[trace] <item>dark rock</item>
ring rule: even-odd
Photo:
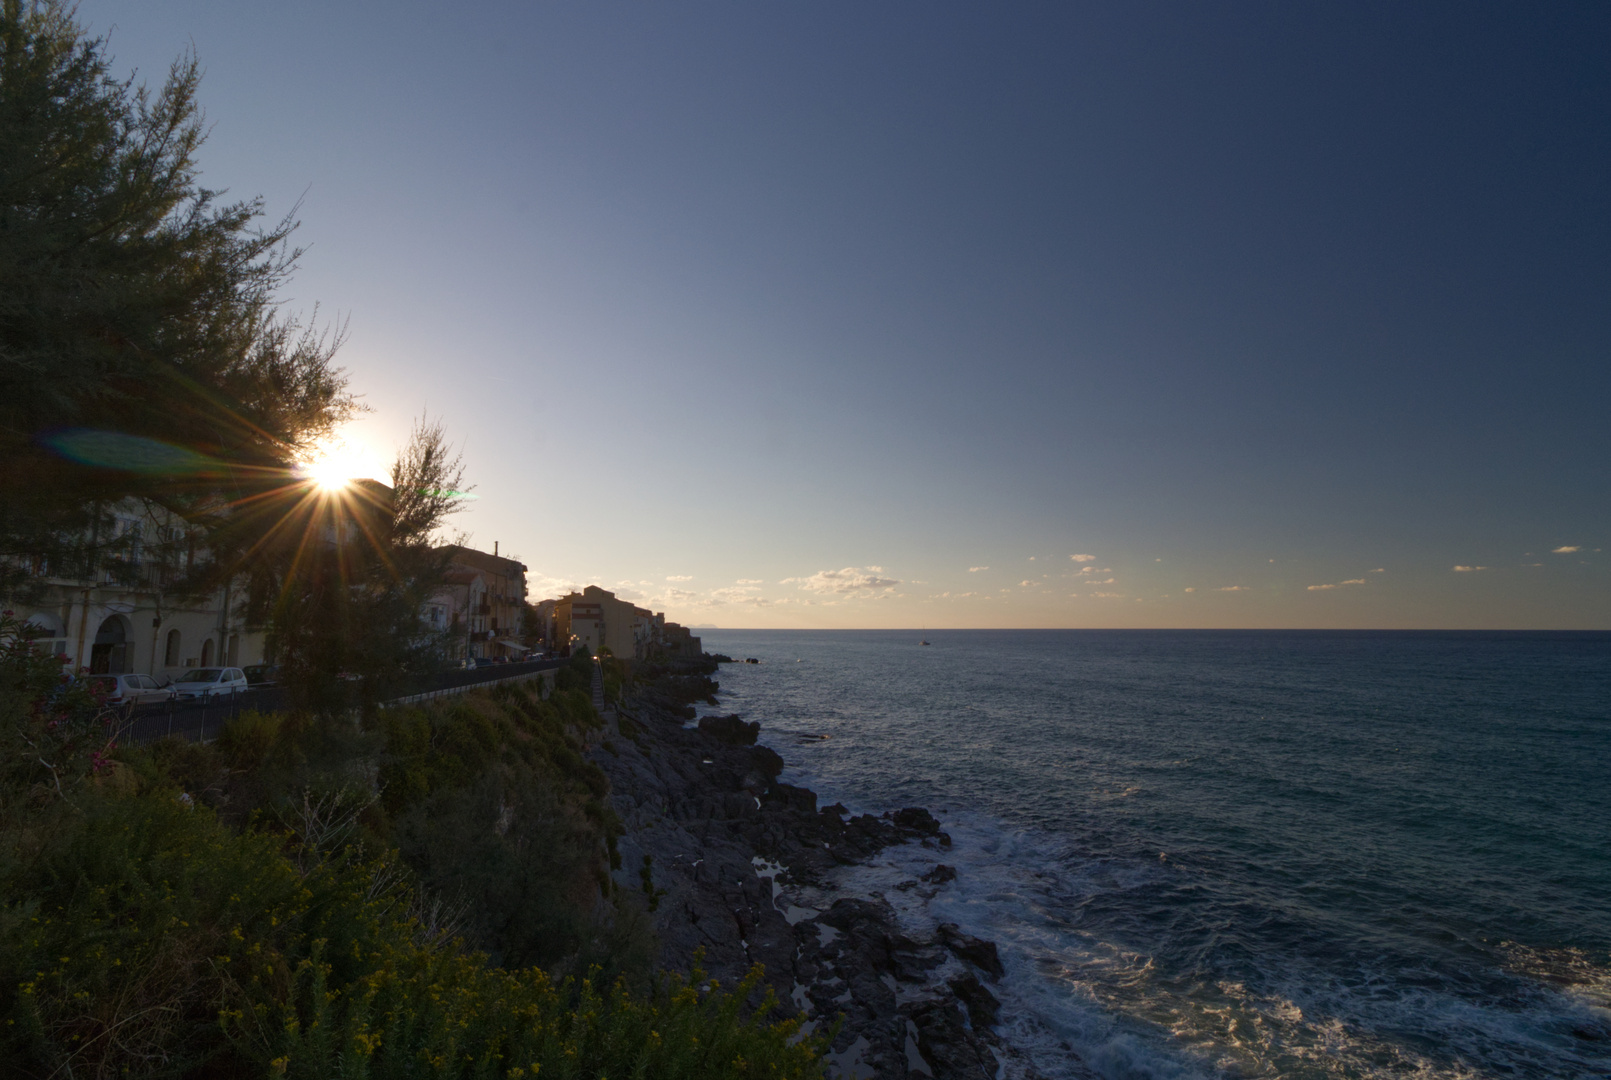
[[[893,820],[899,828],[928,836],[938,835],[940,831],[940,824],[927,809],[920,807],[910,807],[893,812]]]
[[[784,766],[784,761],[776,752],[767,747],[761,746],[755,746],[750,753],[752,766],[769,780],[775,779],[781,772]],[[813,792],[812,798],[814,803],[815,796]]]
[[[976,1029],[983,1030],[991,1027],[996,1023],[1001,1003],[980,981],[976,976],[970,972],[949,980],[948,985],[967,1009],[971,1022]]]
[[[956,924],[946,923],[937,927],[941,941],[959,958],[974,965],[998,981],[1005,974],[995,944],[961,932]]]
[[[968,1030],[963,1020],[962,1011],[954,999],[943,998],[912,1003],[905,1013],[916,1028],[918,1049],[932,1070],[935,1080],[992,1080],[997,1070],[995,1058],[978,1037]]]
[[[754,745],[760,730],[759,721],[745,722],[736,714],[725,716],[707,716],[699,720],[698,729],[702,732],[712,736],[722,742],[731,745]]]
[[[636,739],[617,743],[617,755],[596,748],[588,754],[609,776],[611,805],[626,826],[615,887],[639,891],[638,867],[651,855],[653,887],[662,897],[650,919],[661,946],[659,963],[684,970],[702,950],[704,970],[725,984],[737,981],[757,961],[787,1014],[802,993],[820,1019],[846,1018],[834,1045],[840,1051],[865,1038],[860,1061],[878,1077],[908,1077],[907,1038],[914,1037],[936,1080],[993,1076],[995,999],[979,980],[1001,974],[994,946],[950,927],[937,939],[905,937],[891,905],[882,899],[841,898],[822,914],[790,923],[779,908],[777,889],[811,885],[835,896],[827,877],[837,864],[862,862],[885,847],[916,841],[938,848],[948,840],[933,815],[917,807],[882,816],[853,815],[840,803],[818,809],[816,795],[807,788],[777,783],[784,759],[755,741],[760,726],[733,716],[708,718],[694,731],[681,724],[690,703],[716,692],[714,659],[661,665],[655,675],[644,674],[622,711],[636,722]],[[935,977],[949,950],[981,971],[944,982]],[[785,867],[771,882],[757,876],[756,855]],[[951,868],[937,864],[924,877],[923,891],[950,879]]]
[[[809,789],[781,783],[772,784],[768,792],[768,801],[775,801],[790,809],[809,814],[817,814],[816,793]]]

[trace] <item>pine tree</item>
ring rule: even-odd
[[[309,328],[277,313],[274,300],[300,255],[287,241],[296,224],[290,217],[264,227],[262,200],[231,201],[200,184],[197,155],[205,134],[197,94],[200,72],[193,54],[176,60],[159,90],[113,77],[104,39],[87,37],[60,0],[0,0],[0,576],[0,592],[10,592],[39,560],[94,562],[108,506],[130,498],[149,500],[196,526],[207,540],[240,506],[257,504],[295,487],[294,462],[356,407],[333,357],[342,335]],[[218,562],[219,575],[244,569]]]

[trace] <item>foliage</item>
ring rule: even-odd
[[[462,461],[452,450],[443,427],[421,418],[392,470],[392,486],[359,481],[338,492],[317,494],[290,513],[283,513],[281,520],[253,550],[254,573],[247,611],[272,624],[269,641],[295,705],[329,716],[356,705],[372,714],[378,702],[393,695],[409,678],[438,670],[445,656],[444,642],[425,628],[421,613],[447,574],[452,549],[435,542],[448,517],[462,506],[457,496],[464,483]],[[249,535],[257,531],[250,515],[242,514],[239,525]]]
[[[116,717],[104,708],[95,685],[63,675],[59,661],[36,650],[31,640],[36,631],[15,618],[11,611],[0,612],[0,815],[22,805],[42,805],[66,798],[93,777],[110,770]]]
[[[205,808],[186,807],[169,791],[130,796],[97,792],[72,814],[59,808],[34,820],[22,853],[8,856],[0,873],[7,901],[0,913],[0,964],[16,976],[0,985],[0,1051],[13,1075],[468,1077],[574,1076],[783,1077],[819,1075],[814,1043],[789,1046],[799,1021],[767,1022],[770,1000],[747,1020],[740,1010],[757,977],[724,994],[695,972],[691,983],[663,978],[643,997],[619,985],[604,993],[592,979],[556,982],[539,969],[499,970],[431,933],[417,916],[405,875],[356,846],[318,853],[299,866],[300,839],[259,831],[233,833]]]
[[[107,506],[132,497],[158,504],[208,533],[236,506],[269,496],[291,482],[287,468],[356,406],[332,361],[341,335],[307,328],[275,311],[275,293],[293,271],[299,252],[286,246],[293,220],[260,228],[261,200],[222,202],[222,193],[199,186],[196,156],[205,128],[196,95],[201,71],[193,55],[176,60],[158,91],[112,78],[104,40],[87,38],[59,0],[0,0],[0,555],[48,561],[65,570],[117,539],[104,526]],[[100,433],[126,452],[71,454],[52,448],[51,433],[79,429]]]
[[[387,711],[373,731],[334,728],[317,719],[244,713],[211,745],[165,742],[96,760],[96,705],[39,665],[14,622],[0,621],[0,714],[23,745],[65,725],[86,737],[55,763],[62,783],[45,783],[9,750],[0,780],[0,1054],[9,1076],[152,1077],[813,1077],[821,1075],[820,1039],[799,1039],[798,1020],[780,1021],[770,996],[751,1011],[760,973],[726,993],[703,976],[619,978],[609,972],[647,969],[636,891],[604,899],[602,854],[620,827],[603,803],[604,777],[577,752],[576,735],[597,728],[590,704],[578,690],[541,698],[514,685],[424,709]],[[569,978],[516,962],[508,944],[498,968],[459,940],[503,937],[537,956],[544,918],[573,935]],[[437,890],[451,873],[476,890],[513,873],[525,895],[476,893],[475,900],[536,921],[482,926]],[[611,917],[566,926],[550,907]],[[406,860],[412,830],[426,841]],[[463,853],[448,849],[465,838],[478,838]],[[585,897],[557,886],[586,883]]]

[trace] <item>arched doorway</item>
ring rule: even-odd
[[[175,628],[170,630],[167,636],[164,657],[164,666],[169,667],[178,667],[181,663],[182,636],[179,629]]]
[[[212,639],[209,637],[204,642],[202,647],[200,663],[201,667],[210,667],[213,665],[214,647]]]
[[[129,636],[126,621],[122,616],[112,615],[103,621],[96,635],[91,649],[90,666],[91,673],[123,673],[128,671],[128,644]]]
[[[239,641],[239,634],[231,634],[228,638],[226,653],[224,662],[230,666],[234,666],[238,665]]]

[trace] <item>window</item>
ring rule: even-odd
[[[164,657],[164,665],[170,667],[179,666],[181,662],[180,658],[181,654],[182,639],[180,630],[176,628],[170,630],[167,636]]]

